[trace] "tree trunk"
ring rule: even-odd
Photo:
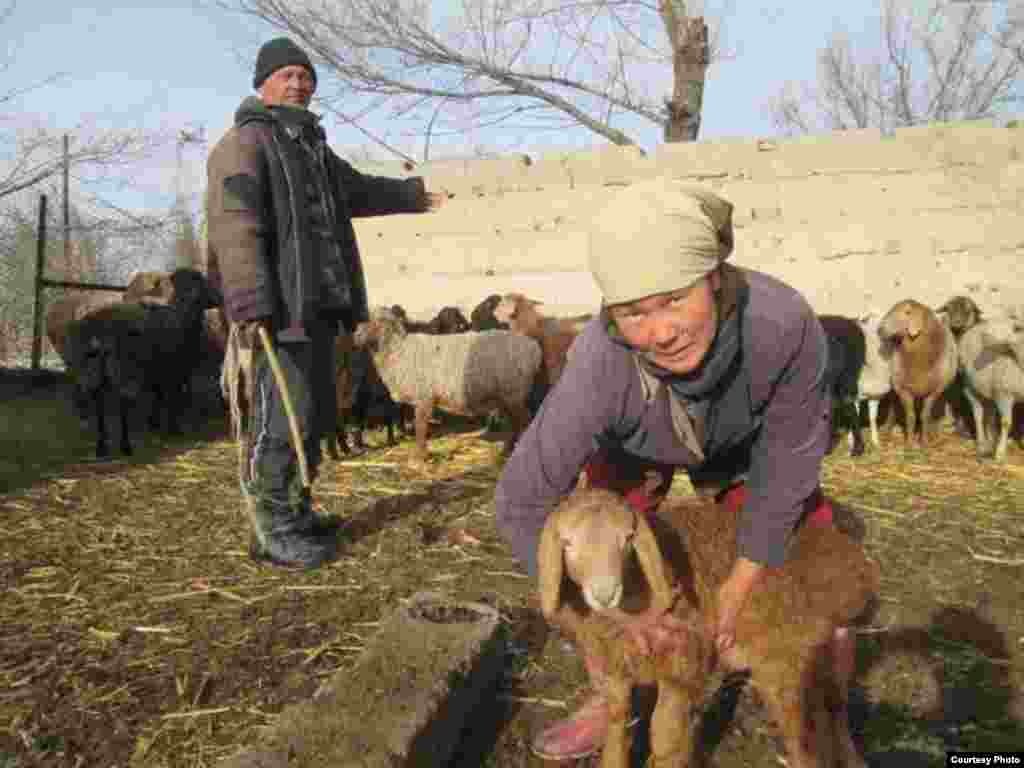
[[[695,141],[699,133],[705,80],[709,59],[708,28],[702,17],[688,18],[683,0],[661,0],[660,10],[673,52],[674,85],[672,98],[666,101],[666,116],[664,138],[666,142]]]

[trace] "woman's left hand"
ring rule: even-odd
[[[709,628],[719,653],[726,652],[734,646],[738,619],[754,587],[761,577],[766,566],[744,558],[738,558],[725,582],[718,589],[718,610],[714,626]]]

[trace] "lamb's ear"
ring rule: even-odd
[[[643,513],[635,512],[636,527],[633,545],[637,555],[638,561],[650,588],[652,595],[652,607],[660,611],[668,610],[671,606],[673,601],[673,591],[665,564],[656,539],[650,526]]]
[[[550,621],[557,614],[561,600],[561,587],[564,570],[562,546],[557,530],[556,512],[551,512],[541,532],[538,548],[538,578],[541,606],[544,617]]]

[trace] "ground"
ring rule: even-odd
[[[531,586],[494,529],[493,488],[500,469],[500,442],[490,442],[476,426],[455,426],[431,442],[431,461],[415,462],[410,438],[389,449],[382,432],[369,433],[370,451],[337,463],[326,459],[316,489],[321,512],[341,517],[342,557],[326,568],[301,574],[252,563],[235,473],[237,454],[217,413],[176,441],[140,434],[133,459],[93,460],[91,438],[70,414],[59,377],[38,388],[14,387],[0,378],[0,768],[35,766],[210,766],[257,739],[286,705],[307,699],[324,678],[352,665],[381,618],[416,591],[429,588],[496,606],[507,620],[511,640],[504,680],[460,750],[459,766],[540,766],[527,749],[532,730],[574,707],[583,677],[581,664],[540,618]],[[877,614],[859,636],[853,729],[872,766],[940,766],[948,749],[1024,749],[1024,449],[1015,443],[1004,466],[975,458],[972,444],[947,427],[927,453],[903,447],[897,433],[883,435],[883,449],[852,460],[841,445],[826,461],[825,488],[842,506],[847,524],[881,566],[884,582]],[[738,677],[710,685],[701,733],[715,766],[775,766],[780,756],[772,727]],[[684,480],[677,480],[672,493],[689,493]]]

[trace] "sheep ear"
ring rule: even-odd
[[[642,513],[635,513],[636,527],[634,546],[639,563],[651,590],[652,596],[652,607],[660,611],[668,610],[671,606],[673,601],[673,589],[668,577],[666,566],[652,529]]]
[[[544,617],[550,621],[557,614],[561,600],[561,585],[564,573],[562,546],[557,531],[556,512],[551,512],[541,532],[538,548],[538,578],[541,607]]]

